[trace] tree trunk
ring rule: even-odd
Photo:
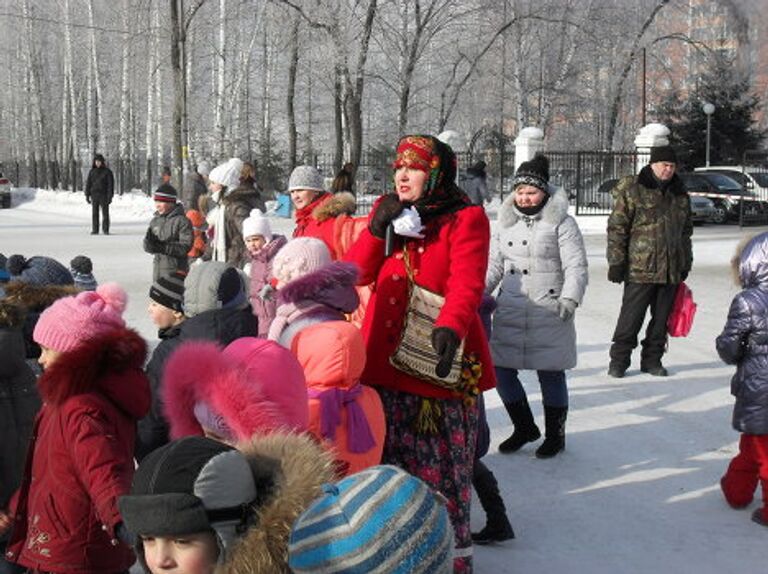
[[[298,14],[294,16],[290,39],[290,56],[288,72],[288,82],[286,100],[286,110],[288,126],[288,140],[289,148],[288,153],[289,165],[290,171],[297,165],[297,132],[295,108],[295,90],[299,58],[299,26],[300,22]]]
[[[178,0],[170,0],[171,50],[171,64],[173,72],[174,94],[173,119],[173,129],[172,166],[175,184],[180,188],[182,177],[183,154],[182,145],[182,120],[184,104],[184,82],[181,57],[180,40],[180,34],[182,30],[182,15],[179,10]],[[158,133],[158,146],[162,141]]]
[[[93,108],[89,107],[89,115],[94,114],[95,123],[93,131],[89,132],[90,138],[90,146],[91,158],[95,152],[103,151],[104,137],[103,106],[98,54],[96,46],[96,27],[94,23],[93,6],[94,0],[88,0],[88,20],[90,28],[90,72],[92,79],[92,85],[89,91],[89,98],[92,94],[91,89],[95,91],[95,97]]]
[[[145,183],[144,190],[147,195],[151,194],[153,182],[153,176],[152,161],[154,154],[154,138],[156,122],[154,117],[156,85],[158,81],[157,74],[157,62],[158,40],[154,36],[150,41],[148,47],[149,55],[148,62],[147,85],[146,120],[145,127]],[[153,28],[157,26],[156,18],[157,10],[150,5],[150,20],[153,24]]]
[[[130,130],[130,94],[129,77],[131,51],[130,49],[132,40],[129,36],[125,36],[122,41],[121,85],[120,92],[121,96],[120,105],[120,120],[119,125],[120,129],[118,151],[118,155],[121,165],[121,172],[125,174],[126,170],[122,166],[126,165],[130,160],[129,150],[130,144],[129,140]],[[123,17],[123,25],[126,30],[130,30],[130,15],[131,9],[130,0],[124,0],[123,5],[124,14]],[[121,187],[120,192],[125,190]]]
[[[223,159],[225,148],[224,100],[226,64],[226,30],[225,26],[226,18],[226,0],[219,0],[219,26],[217,52],[217,77],[215,99],[215,121],[214,132],[216,140],[214,146],[217,157]]]
[[[343,103],[342,86],[341,71],[338,65],[334,69],[334,131],[335,135],[334,158],[334,170],[338,171],[342,165],[344,149],[344,137],[342,116],[343,114]]]

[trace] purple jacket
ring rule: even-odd
[[[273,239],[257,254],[251,258],[251,268],[250,301],[254,315],[258,318],[258,337],[266,337],[271,323],[275,316],[277,304],[274,294],[270,297],[264,298],[260,295],[262,288],[267,285],[272,277],[272,260],[278,252],[287,242],[286,236],[278,235],[273,235]]]
[[[269,338],[278,342],[289,349],[293,338],[302,328],[319,322],[345,320],[344,315],[356,310],[360,302],[355,286],[358,274],[357,266],[353,263],[333,262],[319,270],[292,281],[278,291],[276,316],[269,332]]]

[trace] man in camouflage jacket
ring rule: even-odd
[[[667,320],[673,304],[678,284],[685,280],[692,266],[692,225],[689,199],[680,179],[675,173],[677,160],[673,149],[668,146],[652,148],[650,164],[644,167],[637,176],[623,178],[614,189],[614,208],[608,220],[607,239],[608,279],[615,283],[624,282],[622,306],[613,337],[608,374],[614,377],[623,377],[631,362],[632,351],[637,345],[637,337],[650,306],[651,316],[642,345],[640,370],[660,377],[669,374],[660,362],[667,343]]]

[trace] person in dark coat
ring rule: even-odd
[[[355,184],[354,176],[355,168],[353,163],[348,162],[344,164],[335,177],[331,185],[331,193],[348,192],[355,196],[354,182]]]
[[[732,300],[725,327],[716,340],[716,348],[721,358],[728,364],[736,365],[736,372],[731,380],[731,392],[735,398],[732,422],[733,428],[741,433],[739,452],[731,461],[726,473],[721,480],[721,488],[728,503],[735,508],[744,508],[751,503],[758,483],[762,484],[762,505],[751,514],[754,521],[768,527],[768,347],[765,343],[768,338],[768,273],[768,233],[763,233],[750,240],[738,250],[732,261],[734,274],[743,289]]]
[[[199,211],[199,198],[207,193],[208,174],[210,173],[210,168],[208,163],[203,161],[197,164],[195,171],[189,174],[185,180],[182,190],[181,200],[186,210],[194,210]]]
[[[250,259],[242,239],[242,223],[249,216],[254,208],[266,214],[266,206],[256,185],[256,174],[254,166],[248,162],[244,162],[241,168],[238,186],[223,196],[221,202],[225,209],[224,219],[226,232],[226,261],[239,268],[243,267]]]
[[[139,462],[151,452],[167,443],[169,439],[169,427],[163,411],[161,384],[164,367],[169,357],[177,347],[180,341],[181,326],[185,318],[183,311],[184,277],[178,273],[170,276],[162,276],[150,287],[148,312],[153,322],[158,328],[158,336],[160,340],[145,368],[146,373],[149,379],[152,396],[152,404],[149,413],[139,421],[135,457]]]
[[[114,177],[112,171],[107,167],[103,154],[95,154],[92,167],[88,175],[86,183],[85,192],[86,201],[92,205],[92,229],[91,234],[96,236],[99,232],[99,213],[101,210],[101,220],[102,230],[105,235],[109,234],[110,226],[109,205],[112,200],[114,192]]]
[[[149,253],[154,255],[153,266],[153,280],[157,281],[159,277],[171,275],[177,272],[186,273],[189,265],[187,255],[193,243],[193,235],[192,224],[185,214],[183,206],[177,202],[176,190],[172,186],[163,184],[155,191],[153,198],[155,203],[156,211],[145,236],[143,244],[145,252]]]
[[[485,170],[486,166],[485,161],[480,161],[467,169],[465,174],[460,183],[462,188],[470,199],[474,205],[483,205],[484,202],[490,202],[492,198],[487,186],[487,175]]]
[[[41,406],[34,373],[25,360],[25,348],[23,332],[24,318],[24,308],[0,299],[0,438],[0,510],[7,508],[12,495],[19,485],[23,473],[25,457],[35,417]],[[4,557],[7,538],[0,535],[0,573],[7,574],[25,571],[15,565],[5,562]]]
[[[693,258],[691,241],[692,227],[690,201],[680,178],[676,173],[677,159],[672,146],[652,147],[649,165],[643,167],[638,175],[622,178],[614,190],[615,203],[607,225],[607,242],[608,280],[615,283],[624,283],[622,305],[612,340],[608,375],[615,378],[623,377],[631,362],[631,355],[637,344],[637,337],[649,308],[651,316],[642,345],[640,370],[655,376],[667,376],[668,372],[661,361],[667,345],[667,321],[674,299],[678,284],[685,280],[692,267]]]

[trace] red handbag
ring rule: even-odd
[[[672,337],[686,337],[689,333],[691,329],[696,311],[697,306],[693,299],[692,292],[685,282],[681,282],[678,286],[673,306],[667,321],[667,328],[668,334]]]

